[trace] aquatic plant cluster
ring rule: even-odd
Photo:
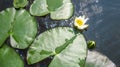
[[[85,65],[87,54],[88,47],[89,48],[94,48],[96,43],[93,41],[88,41],[88,45],[85,38],[82,32],[87,29],[89,25],[85,23],[87,22],[89,18],[86,18],[83,14],[83,16],[76,17],[73,21],[74,21],[72,29],[71,27],[57,27],[46,31],[42,33],[37,36],[37,22],[34,17],[37,16],[44,16],[48,14],[50,14],[51,19],[56,20],[62,20],[69,19],[73,14],[74,10],[74,6],[71,1],[72,0],[34,0],[34,1],[30,7],[29,12],[23,8],[28,4],[28,0],[14,0],[13,3],[14,7],[8,8],[7,9],[0,12],[0,66],[3,67],[25,67],[24,62],[21,57],[15,50],[16,49],[21,49],[23,50],[27,48],[28,49],[27,53],[27,57],[26,59],[28,64],[30,65],[41,61],[51,56],[54,56],[51,62],[48,66],[51,67],[84,67]],[[8,37],[10,38],[10,45],[6,44],[5,43],[5,42]]]

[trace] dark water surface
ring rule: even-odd
[[[97,44],[96,49],[94,49],[105,55],[113,62],[115,63],[117,67],[120,67],[120,29],[119,31],[120,25],[120,0],[72,0],[72,3],[73,1],[75,11],[73,16],[68,20],[54,21],[49,18],[49,14],[48,16],[40,17],[36,17],[39,27],[38,31],[39,30],[38,34],[42,33],[43,32],[48,29],[60,26],[68,26],[70,27],[73,22],[73,21],[75,17],[83,14],[90,18],[91,19],[87,22],[89,25],[88,31],[85,31],[84,33],[87,40],[95,40]],[[12,0],[0,0],[0,11],[13,6],[12,4]],[[46,67],[45,63],[47,62],[49,63],[51,58],[47,58],[49,59],[42,61],[42,62],[40,65],[39,63],[29,66],[25,66],[28,67]],[[26,55],[25,56],[26,51],[20,50],[17,51],[20,52],[23,57],[24,60]],[[29,9],[29,5],[25,8],[28,9]],[[31,2],[29,3],[32,3],[32,0],[30,0]]]

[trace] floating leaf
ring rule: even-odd
[[[28,4],[28,1],[26,0],[14,0],[13,4],[15,8],[19,8],[24,7]]]
[[[15,19],[13,23],[15,24],[13,24],[12,33],[10,34],[11,40],[11,45],[16,48],[20,48],[23,49],[29,46],[34,39],[36,35],[37,31],[37,27],[36,23],[33,18],[33,16],[32,18],[26,10],[20,10],[18,11],[17,11],[14,19]]]
[[[71,17],[73,13],[73,3],[72,5],[71,0],[35,0],[31,6],[30,8],[30,12],[32,15],[39,16],[43,16],[49,13],[50,13],[52,19],[60,20],[61,19],[67,19]]]
[[[71,28],[65,27],[57,27],[59,28],[55,28],[47,31],[43,33],[38,36],[30,47],[27,54],[27,60],[29,64],[32,64],[43,60],[48,57],[52,55],[53,57],[54,55],[54,58],[49,66],[50,67],[77,67],[81,66],[80,64],[81,62],[79,61],[83,60],[82,63],[85,62],[87,47],[86,42],[83,35],[81,33],[77,33],[76,31]]]
[[[15,52],[16,51],[5,44],[0,48],[0,67],[24,67],[24,64],[22,60],[19,55]]]
[[[87,59],[86,60],[85,67],[116,67],[114,63],[104,55],[96,51],[88,51]]]
[[[47,8],[46,0],[35,0],[31,6],[30,8],[30,12],[32,15],[39,16],[43,16],[49,13],[49,10]]]
[[[67,19],[72,16],[73,11],[73,7],[71,3],[67,3],[66,5],[66,3],[60,7],[55,11],[51,11],[51,15],[50,15],[52,19],[57,19],[58,20],[63,19]]]
[[[16,11],[14,10],[16,9],[7,9],[4,11],[0,12],[0,46],[1,46],[9,35],[9,32],[11,28],[11,22],[13,22],[13,19]]]
[[[12,47],[22,49],[27,48],[31,43],[34,39],[36,35],[37,31],[37,27],[36,23],[33,18],[34,17],[31,17],[27,11],[23,9],[22,9],[18,11],[17,11],[13,8],[8,8],[8,9],[2,12],[1,12],[0,16],[1,16],[0,20],[4,21],[2,22],[0,22],[0,35],[1,33],[0,38],[0,43],[1,45],[10,34],[10,42],[12,46]],[[7,26],[9,27],[6,27]]]
[[[62,6],[63,2],[63,0],[46,0],[47,2],[48,7],[46,7],[50,10],[48,11],[54,11],[61,6]]]

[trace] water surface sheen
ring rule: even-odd
[[[90,18],[90,19],[87,23],[90,25],[87,32],[86,30],[84,33],[87,40],[95,40],[97,44],[95,51],[96,50],[105,55],[116,64],[117,67],[120,67],[120,33],[119,29],[120,25],[120,0],[72,0],[72,1],[74,5],[74,15],[68,20],[54,21],[50,19],[49,15],[42,17],[36,17],[38,23],[39,29],[37,30],[39,30],[38,34],[39,34],[49,29],[56,27],[63,26],[67,26],[72,27],[72,25],[76,16],[83,15],[83,14]],[[12,7],[12,0],[0,0],[0,11],[7,8],[8,7]],[[26,65],[26,67],[46,67],[46,62],[50,62],[50,58],[46,59],[48,60],[42,61],[42,63],[41,64],[37,63],[38,64],[30,65],[31,66]],[[25,56],[26,51],[18,50],[18,52],[20,52],[23,57],[24,60],[26,55]],[[30,7],[28,6],[25,8],[27,9]],[[33,0],[30,1],[31,4]]]

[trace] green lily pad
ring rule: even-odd
[[[31,6],[30,9],[30,13],[35,16],[43,16],[49,13],[50,13],[51,19],[59,20],[63,19],[67,19],[71,17],[73,13],[73,3],[72,5],[71,0],[35,0]]]
[[[14,10],[16,9],[7,9],[5,10],[0,12],[0,46],[1,46],[9,35],[9,33],[11,26],[11,21],[12,23],[14,19],[13,19],[16,11]]]
[[[13,4],[15,8],[19,8],[24,7],[28,4],[28,1],[26,0],[14,0]]]
[[[84,63],[83,62],[85,62],[87,47],[87,45],[84,37],[81,33],[77,33],[76,31],[71,28],[67,27],[57,27],[59,28],[55,28],[47,31],[43,33],[38,36],[30,47],[27,54],[27,58],[28,64],[32,64],[43,60],[48,57],[52,55],[53,57],[54,55],[54,58],[50,64],[49,67],[78,67],[82,66]],[[82,63],[83,63],[82,65],[81,63]]]
[[[85,67],[116,67],[116,66],[109,58],[102,54],[96,51],[88,51],[87,59],[86,60]]]
[[[20,57],[15,51],[15,50],[11,48],[5,44],[0,48],[0,67],[24,67],[24,63]]]
[[[48,7],[46,7],[50,10],[48,11],[54,11],[61,6],[62,6],[63,2],[63,0],[46,0],[47,2]]]
[[[0,45],[2,45],[6,38],[10,35],[10,42],[12,46],[12,47],[22,49],[27,48],[31,43],[34,39],[36,35],[37,31],[37,27],[36,22],[29,14],[26,10],[22,9],[18,11],[17,11],[13,8],[9,8],[6,10],[1,12],[0,16],[1,16],[0,20],[4,21],[2,22],[0,22],[0,34],[3,34],[1,35],[0,36]],[[7,26],[9,27],[6,27]]]
[[[47,6],[46,2],[47,4],[46,0],[35,0],[31,6],[30,8],[30,12],[32,15],[39,16],[43,16],[49,13],[49,9],[48,11]]]
[[[72,16],[73,12],[73,7],[71,3],[66,3],[68,4],[65,4],[60,7],[55,11],[51,11],[51,13],[50,17],[53,19],[59,20],[62,19],[67,19]]]

